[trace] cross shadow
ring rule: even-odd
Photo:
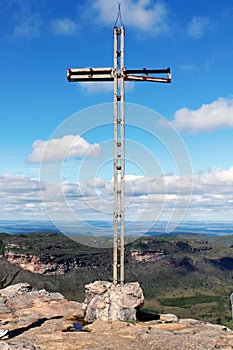
[[[9,339],[13,338],[33,328],[40,327],[45,321],[55,319],[59,319],[64,317],[62,316],[53,316],[55,317],[47,318],[42,318],[34,322],[27,326],[12,330],[8,332]]]

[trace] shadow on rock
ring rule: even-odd
[[[55,317],[47,318],[42,318],[34,322],[27,326],[16,329],[9,331],[8,335],[10,339],[15,337],[18,336],[26,331],[27,331],[33,328],[40,327],[43,323],[47,321],[47,320],[58,319],[62,318],[64,316],[53,316]]]
[[[144,311],[140,309],[139,308],[136,312],[136,319],[139,321],[145,322],[147,321],[158,320],[160,319],[160,315],[159,314],[155,314]]]

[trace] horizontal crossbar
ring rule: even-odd
[[[115,70],[114,68],[76,68],[72,69],[67,69],[67,78],[69,82],[95,82],[114,81],[114,77],[116,77]],[[117,74],[117,79],[122,77],[127,81],[146,81],[166,83],[171,83],[171,79],[170,68],[164,69],[160,69],[148,70],[144,68],[143,70],[129,70],[125,69],[120,73]],[[167,78],[149,76],[149,74],[156,74],[154,73],[161,74],[167,74]],[[141,74],[139,75],[133,75],[132,73]]]
[[[74,75],[69,75],[71,76],[67,76],[68,81],[71,82],[92,82],[96,81],[97,82],[106,81],[106,82],[110,81],[114,81],[114,77],[109,76],[91,75],[84,75],[80,76]]]
[[[124,78],[124,80],[133,81],[146,81],[144,82],[149,81],[154,82],[167,83],[171,83],[171,79],[170,77],[168,78],[153,77],[145,76],[138,76],[130,75],[126,75]]]
[[[138,69],[132,70],[130,70],[126,69],[125,72],[126,75],[131,74],[147,74],[145,75],[152,74],[170,74],[170,67],[169,67],[165,69],[148,69],[144,68],[141,70],[136,70]]]
[[[67,70],[67,75],[79,75],[94,74],[98,75],[105,74],[113,74],[114,72],[114,68],[108,67],[102,68],[102,67],[100,68],[72,68]]]

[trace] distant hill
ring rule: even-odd
[[[126,282],[138,281],[144,290],[145,298],[145,308],[151,311],[162,313],[171,312],[176,314],[180,317],[190,317],[227,325],[231,318],[230,295],[233,291],[233,241],[231,236],[206,236],[198,234],[176,234],[178,235],[150,236],[142,237],[125,246],[125,272]],[[69,299],[84,301],[84,285],[97,280],[112,280],[112,248],[94,248],[74,241],[65,236],[49,232],[35,232],[23,234],[12,235],[0,233],[0,279],[8,274],[12,276],[19,268],[20,272],[15,279],[15,282],[28,282],[34,287],[51,291],[59,291]],[[89,243],[90,237],[83,237],[83,243]],[[111,242],[108,238],[109,247]]]

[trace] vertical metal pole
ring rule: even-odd
[[[231,301],[232,313],[232,321],[233,319],[233,292],[230,297]]]
[[[114,27],[114,227],[113,250],[113,281],[116,285],[119,280],[122,286],[124,283],[124,206],[125,184],[124,186],[125,165],[124,136],[125,138],[124,121],[124,26],[120,27],[122,28]],[[118,256],[118,248],[120,248],[120,256]],[[120,232],[120,238],[118,243],[119,230]],[[119,87],[118,80],[120,77],[120,85]]]
[[[118,161],[118,124],[117,119],[118,121],[118,78],[117,74],[118,66],[118,28],[114,26],[114,70],[115,68],[114,77],[114,227],[113,250],[113,283],[117,285],[118,275],[118,257],[117,259],[118,253],[118,173],[117,169]]]
[[[120,127],[121,149],[120,157],[121,163],[121,171],[120,176],[121,186],[120,209],[120,248],[120,284],[124,286],[124,227],[125,225],[124,220],[125,212],[124,214],[125,200],[125,183],[124,179],[125,173],[125,121],[124,92],[124,28],[125,27],[121,26],[120,33],[121,42],[120,43],[120,69],[121,73],[120,84],[120,97],[121,95],[120,104]]]

